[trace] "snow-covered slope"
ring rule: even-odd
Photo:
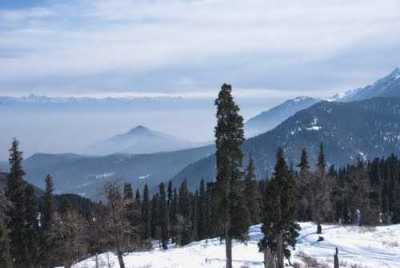
[[[333,255],[337,246],[339,250],[340,267],[347,267],[372,268],[383,267],[396,268],[400,267],[400,243],[398,239],[400,235],[400,225],[385,226],[373,228],[363,227],[331,225],[323,225],[323,234],[325,241],[317,242],[318,237],[315,233],[316,227],[313,223],[301,223],[302,228],[296,249],[293,253],[292,263],[300,263],[302,268],[307,258],[309,263],[314,259],[317,263],[329,265],[325,267],[333,267]],[[199,268],[203,267],[216,268],[224,268],[224,246],[217,238],[206,241],[196,242],[181,248],[172,248],[166,251],[157,248],[152,251],[132,253],[125,256],[126,268]],[[246,244],[235,242],[233,249],[234,268],[249,267],[263,267],[263,255],[259,253],[257,244],[262,235],[260,231],[260,226],[252,226],[249,232],[251,240]],[[101,267],[109,267],[108,263],[113,267],[118,267],[117,259],[111,252],[100,255]],[[95,259],[91,258],[74,265],[73,268],[95,267]]]

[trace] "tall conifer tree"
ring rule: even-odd
[[[6,198],[2,190],[0,190],[0,267],[11,268],[12,263],[11,261],[10,250],[9,231],[7,227],[8,218],[6,214],[6,213],[9,208],[10,204],[8,200]]]
[[[260,222],[261,210],[261,197],[258,189],[258,185],[256,179],[254,162],[251,156],[249,158],[249,163],[246,169],[245,176],[245,190],[244,195],[250,215],[250,219],[252,224],[257,224]]]
[[[147,184],[144,187],[143,193],[142,212],[142,217],[144,224],[144,234],[143,236],[146,240],[151,238],[151,205],[149,197],[149,192]]]
[[[297,166],[299,170],[296,182],[296,194],[298,202],[297,205],[297,212],[296,210],[298,220],[309,221],[312,219],[312,211],[313,201],[314,195],[313,197],[312,187],[313,177],[310,171],[310,167],[309,165],[307,152],[305,148],[302,151],[300,161]]]
[[[45,183],[46,187],[45,192],[43,196],[43,207],[41,216],[40,220],[42,230],[49,230],[54,221],[55,213],[55,208],[53,192],[54,192],[54,187],[53,178],[49,175],[47,175],[45,179]]]
[[[169,211],[169,218],[170,228],[170,232],[169,232],[173,242],[176,242],[177,228],[177,223],[178,203],[178,196],[177,191],[175,188],[172,193],[172,198],[170,202]]]
[[[10,231],[9,235],[10,241],[10,251],[14,262],[14,266],[19,267],[29,267],[29,258],[27,254],[25,243],[25,191],[25,184],[23,180],[25,173],[22,168],[22,159],[23,161],[22,153],[19,149],[19,144],[15,138],[9,151],[10,153],[9,162],[10,168],[10,172],[8,176],[7,185],[6,196],[11,203],[11,205],[7,212],[9,219],[8,227]]]
[[[168,210],[166,193],[165,188],[165,184],[161,183],[159,187],[159,196],[160,194],[159,203],[159,221],[161,236],[160,235],[161,245],[163,249],[168,249],[168,240],[169,236],[168,232],[169,218],[169,214]]]
[[[295,182],[293,176],[289,171],[283,154],[283,150],[279,147],[277,155],[277,160],[273,176],[267,185],[265,200],[265,206],[266,214],[263,221],[262,230],[265,236],[260,242],[260,248],[264,251],[265,267],[269,267],[284,268],[284,257],[289,258],[290,254],[289,246],[295,246],[297,236],[298,236],[299,225],[295,223],[294,219],[295,207]]]
[[[159,219],[159,196],[158,194],[154,194],[151,201],[151,238],[159,240],[160,238]]]
[[[243,155],[241,147],[244,141],[243,119],[239,113],[239,107],[234,101],[232,94],[232,89],[230,85],[224,84],[221,89],[215,103],[217,107],[217,126],[215,127],[216,149],[216,162],[217,172],[216,181],[219,218],[223,231],[222,237],[224,238],[226,247],[226,268],[232,268],[232,239],[235,238],[243,239],[247,231],[249,223],[249,214],[244,200],[242,194],[242,186],[241,182],[243,175],[241,170]]]
[[[201,180],[199,189],[198,206],[198,231],[199,239],[202,240],[206,238],[208,234],[208,228],[207,223],[209,215],[208,216],[207,209],[207,195],[205,187],[205,183],[204,180]]]
[[[139,187],[136,191],[135,197],[135,201],[137,205],[141,207],[142,205],[141,195],[140,192]]]
[[[56,209],[53,196],[54,188],[53,178],[48,174],[45,179],[45,186],[46,184],[45,192],[43,198],[40,220],[41,238],[41,263],[47,268],[54,257],[53,255],[54,251],[54,247],[57,239],[56,235],[57,231],[55,227],[55,217]]]
[[[25,194],[24,199],[25,213],[24,217],[25,221],[24,231],[25,245],[25,249],[27,256],[27,260],[29,265],[25,267],[33,267],[31,268],[37,267],[40,260],[40,256],[39,229],[38,216],[39,214],[37,200],[34,189],[32,185],[27,185],[25,188]]]
[[[314,180],[314,184],[312,188],[313,192],[314,199],[313,206],[313,211],[314,209],[313,216],[314,220],[317,224],[317,233],[320,234],[322,233],[322,228],[321,223],[324,211],[322,209],[328,209],[328,203],[330,196],[330,185],[328,185],[328,181],[326,175],[326,162],[325,158],[324,147],[322,143],[321,143],[318,157],[317,161],[317,165],[316,176]]]
[[[186,180],[181,185],[179,189],[178,200],[177,228],[178,244],[182,245],[186,245],[192,241],[192,209],[191,194],[188,189]]]

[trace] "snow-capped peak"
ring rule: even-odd
[[[383,96],[397,96],[399,93],[393,93],[393,89],[399,88],[400,74],[400,68],[397,67],[388,75],[376,81],[372,84],[362,88],[358,88],[346,91],[342,93],[337,94],[327,100],[330,101],[347,101],[360,100],[374,97]]]
[[[399,79],[400,77],[400,68],[397,67],[390,75],[390,77],[391,77],[395,80]]]
[[[291,101],[296,102],[298,102],[303,101],[308,99],[312,99],[310,97],[304,96],[299,96],[295,98]]]

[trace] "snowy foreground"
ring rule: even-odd
[[[296,249],[293,253],[292,263],[300,263],[302,267],[333,267],[333,257],[335,246],[339,248],[340,267],[374,268],[381,267],[400,268],[400,225],[396,225],[372,228],[364,227],[329,225],[323,225],[323,234],[325,241],[317,242],[318,237],[315,233],[316,225],[309,223],[301,223],[302,229]],[[148,252],[132,253],[124,257],[127,268],[194,268],[203,267],[220,268],[224,267],[224,246],[217,238],[206,241],[195,242],[182,248],[174,248],[164,251],[157,248]],[[250,230],[250,240],[247,244],[235,243],[233,250],[234,268],[262,267],[263,254],[259,253],[257,244],[261,236],[260,226],[253,226]],[[101,267],[119,267],[115,256],[110,253],[99,255]],[[72,268],[90,268],[95,267],[94,257],[77,264]],[[313,259],[324,266],[315,265]],[[309,266],[305,266],[305,262],[309,262]]]

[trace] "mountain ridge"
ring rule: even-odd
[[[260,113],[246,121],[245,126],[245,132],[247,137],[252,137],[263,133],[267,131],[272,129],[278,125],[283,121],[297,112],[301,110],[305,109],[318,102],[320,99],[304,96],[300,96],[293,99],[286,100],[286,101],[266,111]]]
[[[345,101],[343,102],[362,100],[375,97],[400,97],[400,68],[396,67],[392,72],[385,76],[377,80],[372,84],[359,88],[346,91],[342,96],[338,95],[335,97],[333,97],[333,100],[338,101]]]
[[[132,183],[136,187],[143,186],[143,178],[146,178],[145,183],[149,183],[149,187],[153,187],[173,176],[188,165],[211,154],[215,151],[213,145],[196,148],[177,151],[148,154],[130,155],[132,154],[113,154],[105,156],[93,156],[70,154],[35,154],[23,161],[23,167],[26,173],[26,180],[31,183],[40,187],[44,187],[44,177],[48,174],[53,175],[55,187],[58,191],[80,194],[87,197],[96,198],[104,183],[111,180],[120,180]]]
[[[333,102],[323,101],[301,111],[290,117],[275,128],[265,133],[246,140],[242,148],[244,152],[245,159],[244,164],[248,161],[248,155],[252,155],[255,165],[258,178],[263,178],[272,172],[275,161],[275,154],[278,147],[282,147],[289,163],[296,164],[300,158],[301,151],[304,147],[308,150],[311,163],[315,162],[320,143],[325,144],[327,163],[339,166],[344,165],[359,158],[366,160],[376,157],[386,156],[393,153],[400,154],[400,98],[375,98],[356,102]],[[215,177],[215,155],[212,155],[188,166],[171,180],[177,185],[186,179],[191,188],[197,187],[200,180],[205,179],[211,182]]]
[[[262,112],[251,118],[246,123],[246,137],[252,137],[261,134],[272,129],[297,112],[307,108],[320,101],[337,101],[342,102],[357,101],[375,97],[400,97],[400,68],[397,67],[389,74],[375,81],[372,85],[368,85],[364,87],[348,90],[341,94],[337,94],[329,98],[323,99],[318,99],[306,96],[302,96],[287,100],[267,110]]]

